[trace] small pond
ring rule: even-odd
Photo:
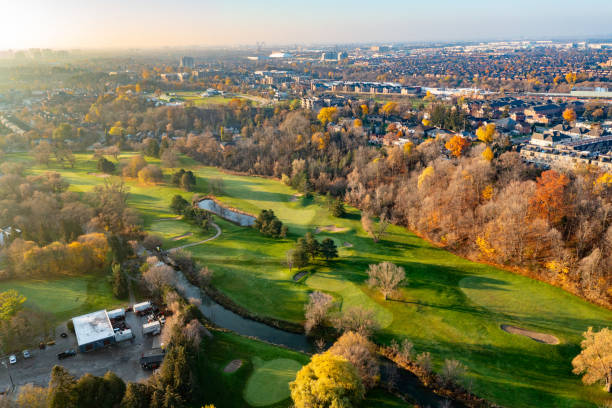
[[[226,208],[220,205],[212,199],[205,199],[198,202],[198,207],[205,210],[209,211],[217,215],[222,218],[235,223],[241,226],[248,227],[254,225],[255,217],[237,212]]]

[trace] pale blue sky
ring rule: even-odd
[[[0,49],[36,47],[73,48],[141,47],[251,44],[262,40],[269,44],[320,43],[439,41],[519,38],[612,36],[612,0],[504,0],[430,0],[426,1],[404,0],[312,0],[308,1],[276,0],[104,0],[0,0]]]

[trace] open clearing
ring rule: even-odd
[[[58,323],[69,318],[83,313],[106,308],[112,308],[122,302],[114,297],[109,284],[103,276],[83,277],[70,277],[51,280],[40,280],[36,279],[26,280],[12,280],[0,282],[0,291],[11,289],[15,290],[27,298],[25,305],[52,314],[55,318],[53,323]]]
[[[552,345],[556,345],[560,343],[559,339],[552,335],[533,331],[510,325],[501,325],[500,328],[505,331],[512,334],[521,335],[532,339],[539,342]]]
[[[297,192],[275,180],[227,174],[215,168],[200,166],[185,158],[181,166],[194,170],[198,178],[196,193],[209,194],[208,179],[223,178],[222,193],[215,196],[226,205],[253,214],[269,208],[289,227],[289,236],[284,239],[267,238],[253,229],[239,227],[223,220],[216,221],[224,232],[217,239],[187,248],[199,261],[214,271],[213,284],[239,305],[257,314],[302,323],[304,306],[312,289],[328,291],[346,307],[351,304],[372,306],[383,328],[374,339],[382,343],[409,338],[417,352],[431,351],[435,369],[439,369],[445,359],[457,359],[468,367],[468,377],[476,394],[501,405],[516,407],[593,407],[610,397],[598,386],[583,386],[579,377],[572,374],[571,360],[578,352],[582,334],[590,325],[596,329],[610,325],[612,312],[595,306],[557,288],[486,265],[465,260],[430,244],[401,227],[391,226],[381,241],[375,244],[361,228],[359,211],[348,206],[345,218],[335,218],[330,215],[323,197],[291,199]],[[184,220],[171,220],[171,229],[154,221],[172,216],[168,207],[173,194],[181,194],[188,200],[192,195],[167,184],[145,187],[130,179],[130,204],[143,215],[145,229],[161,234],[167,239],[192,231]],[[304,269],[312,273],[305,282],[293,282],[295,272],[285,266],[285,255],[299,237],[321,225],[333,225],[347,230],[343,232],[321,231],[317,239],[332,238],[338,243],[351,242],[353,248],[339,247],[340,259],[328,262],[318,262]],[[368,265],[384,261],[396,263],[406,270],[407,282],[391,300],[384,301],[381,295],[365,285]],[[86,173],[97,171],[90,154],[76,154],[77,163],[74,169],[65,169],[52,163],[50,167],[29,166],[31,174],[57,170],[72,183],[70,190],[84,192],[105,180]],[[499,329],[502,324],[528,328],[537,332],[551,334],[561,341],[555,348]],[[216,372],[220,372],[230,359],[243,358],[248,367],[251,356],[242,356],[232,352],[225,355]],[[198,241],[195,233],[172,245]],[[23,155],[7,154],[8,159],[31,160]],[[220,403],[219,406],[240,406],[245,402]],[[265,361],[280,358],[278,354],[271,356],[258,356]],[[147,158],[150,162],[158,164],[160,160]],[[239,377],[245,369],[231,375]]]
[[[251,406],[267,406],[286,399],[290,397],[289,383],[295,379],[297,371],[303,366],[298,362],[290,359],[279,359],[263,362],[259,359],[255,357],[254,362],[255,370],[247,382],[244,394],[245,399]]]

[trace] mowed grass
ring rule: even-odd
[[[295,379],[297,373],[303,365],[293,359],[281,358],[268,361],[263,361],[258,357],[254,357],[253,362],[255,369],[248,380],[244,392],[244,399],[252,406],[260,407],[270,405],[284,400],[290,397],[289,383]]]
[[[429,244],[403,228],[391,226],[386,236],[376,245],[362,230],[357,210],[349,208],[349,214],[342,219],[331,217],[322,197],[294,199],[295,191],[275,180],[226,174],[215,168],[198,166],[187,160],[183,163],[197,173],[199,192],[207,193],[210,178],[224,178],[223,192],[217,197],[226,204],[257,215],[261,209],[272,209],[289,228],[289,236],[285,239],[266,238],[253,229],[239,227],[221,220],[222,235],[213,241],[189,248],[195,257],[214,271],[213,284],[238,304],[258,314],[296,322],[303,322],[303,310],[309,294],[314,289],[328,291],[345,306],[352,304],[371,305],[384,325],[389,315],[393,317],[374,339],[383,343],[406,338],[413,342],[417,352],[431,351],[436,369],[440,369],[444,359],[457,359],[468,367],[467,380],[478,395],[502,405],[514,407],[590,407],[602,404],[608,396],[599,386],[584,386],[572,372],[571,360],[578,352],[582,334],[590,325],[597,329],[612,325],[612,312],[592,305],[557,288],[486,265],[468,261]],[[287,251],[293,247],[298,237],[325,224],[346,228],[343,232],[320,232],[318,238],[330,237],[339,243],[349,242],[353,247],[340,247],[340,259],[329,262],[318,262],[310,267],[311,277],[296,283],[291,279],[296,270],[289,271],[285,263]],[[154,220],[170,216],[168,206],[172,196],[180,192],[189,200],[190,195],[169,185],[141,186],[135,181],[128,181],[131,191],[129,203],[143,215],[146,229],[159,228]],[[368,264],[391,261],[405,268],[408,282],[392,300],[384,301],[381,295],[366,286]],[[77,155],[78,162],[75,170],[52,167],[70,180],[75,191],[87,191],[104,180],[91,174],[95,169],[90,155]],[[541,344],[525,337],[507,333],[498,328],[502,324],[511,324],[556,335],[562,342],[558,345]],[[45,168],[35,166],[32,172],[43,172]],[[172,234],[180,231],[178,222]]]
[[[309,362],[309,356],[231,333],[213,332],[213,338],[204,340],[202,347],[202,356],[198,361],[198,377],[204,380],[200,382],[202,398],[202,405],[213,404],[217,407],[227,407],[264,406],[272,408],[288,408],[292,406],[288,384],[295,379],[295,375],[301,367]],[[380,389],[374,389],[369,392],[362,408],[380,408],[409,407],[406,403]],[[242,367],[232,373],[225,373],[223,370],[228,363],[237,359],[243,361]]]
[[[50,280],[40,280],[36,279],[26,280],[13,280],[0,282],[0,291],[13,289],[27,298],[25,306],[33,308],[47,313],[51,313],[54,317],[54,324],[84,313],[107,308],[113,308],[123,302],[113,297],[109,282],[103,277],[91,277],[81,276]]]

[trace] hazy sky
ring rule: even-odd
[[[430,0],[426,1],[406,0],[267,0],[44,0],[0,0],[0,49],[38,47],[61,48],[98,48],[252,44],[261,40],[269,44],[426,41],[431,40],[471,40],[499,38],[612,36],[612,0]]]

